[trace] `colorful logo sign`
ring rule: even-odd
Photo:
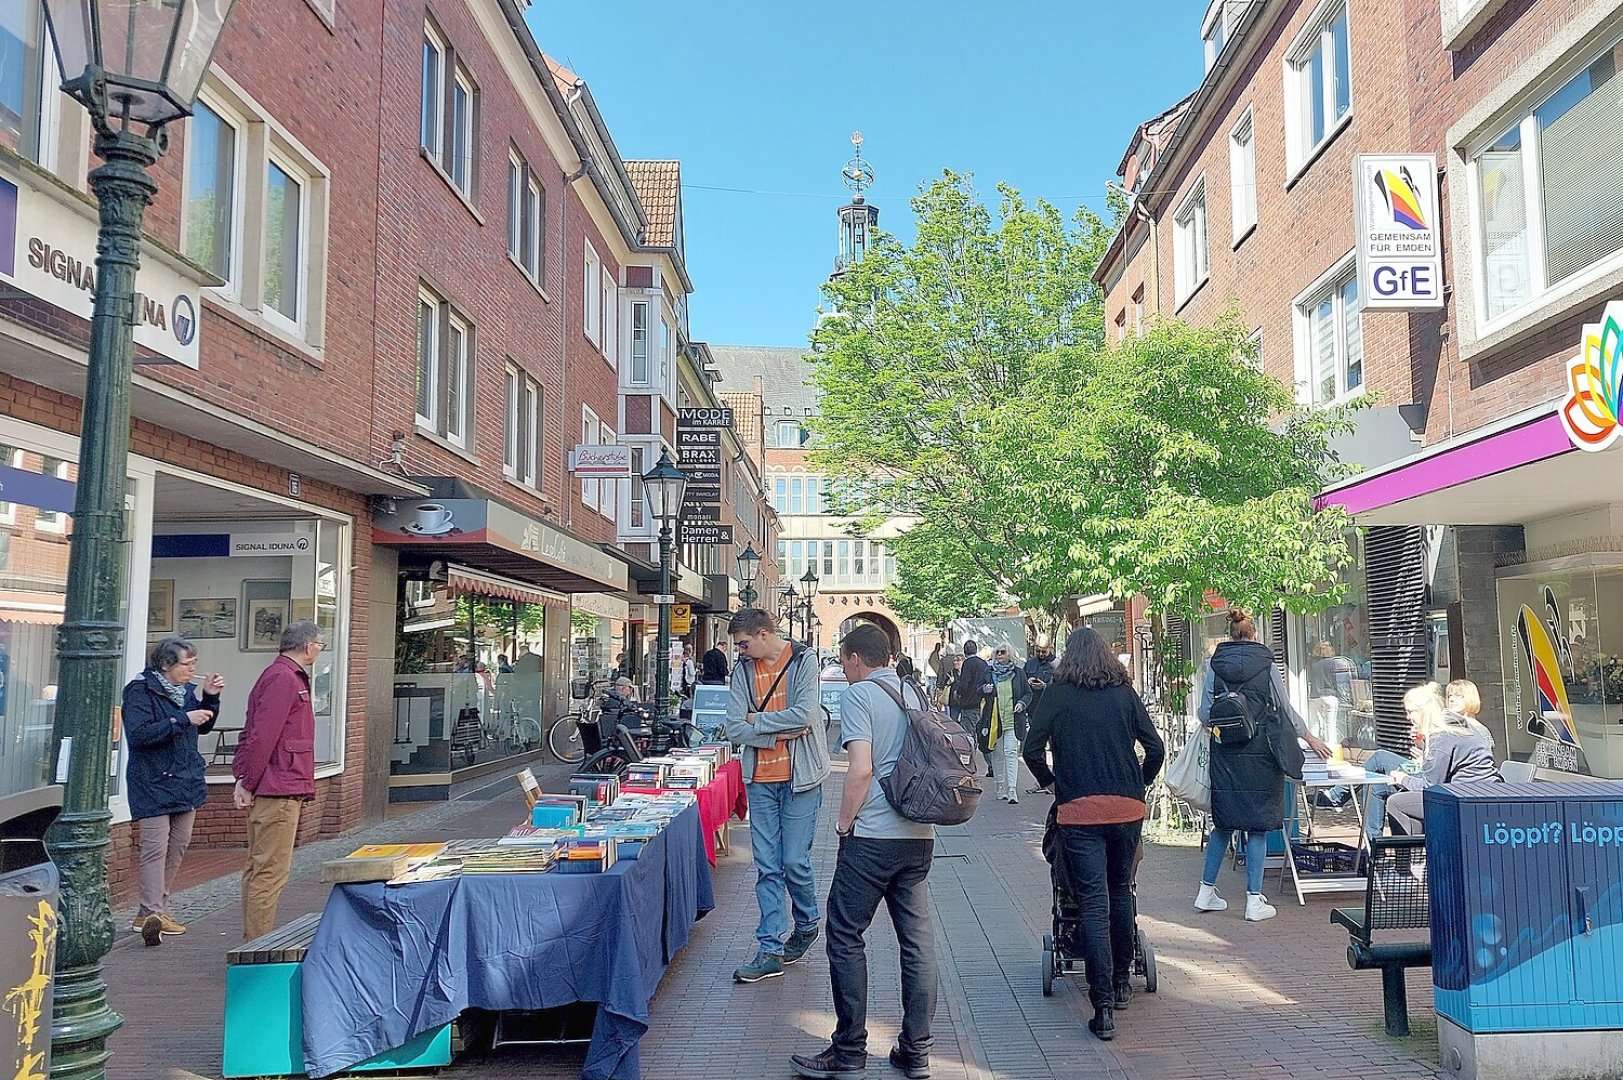
[[[189,346],[196,337],[197,321],[195,308],[189,296],[183,293],[176,296],[171,306],[172,329],[178,342],[183,346]]]
[[[1548,618],[1542,621],[1530,605],[1522,605],[1517,619],[1516,632],[1534,688],[1534,708],[1524,719],[1527,731],[1536,737],[1577,747],[1579,743],[1563,672],[1571,666],[1570,650],[1562,630],[1561,614],[1553,590],[1546,585],[1544,597]]]
[[[1614,301],[1607,306],[1599,323],[1584,325],[1578,355],[1567,362],[1567,376],[1570,393],[1560,412],[1563,425],[1573,445],[1587,451],[1603,451],[1617,438],[1619,430],[1620,400],[1623,396],[1623,301]]]
[[[1428,229],[1417,185],[1407,166],[1400,166],[1396,169],[1380,169],[1372,180],[1384,199],[1393,225],[1413,230],[1424,230]]]

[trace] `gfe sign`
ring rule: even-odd
[[[1355,157],[1355,202],[1357,222],[1357,268],[1364,308],[1370,309],[1434,309],[1443,307],[1443,286],[1438,230],[1440,222],[1436,167],[1434,155],[1366,154]]]

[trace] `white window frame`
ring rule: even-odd
[[[602,342],[602,351],[611,366],[618,367],[619,353],[619,289],[613,272],[606,266],[601,270],[603,327]]]
[[[581,445],[598,445],[602,427],[599,417],[590,407],[582,404]],[[581,502],[586,506],[594,509],[600,505],[600,481],[594,478],[581,478],[580,483]]]
[[[591,242],[583,239],[584,280],[583,299],[583,333],[590,342],[601,349],[602,318],[601,297],[601,260]]]
[[[230,250],[224,275],[225,284],[214,288],[213,295],[232,300],[240,300],[242,293],[243,263],[246,235],[246,209],[249,128],[249,121],[206,87],[199,94],[198,103],[216,115],[222,124],[231,128],[235,136],[231,167],[231,215],[227,225],[230,231]],[[182,175],[180,246],[183,253],[189,250],[191,187],[191,151],[196,119],[187,118]]]
[[[1562,302],[1623,268],[1623,248],[1553,285],[1548,280],[1541,152],[1536,113],[1604,55],[1617,49],[1620,39],[1615,32],[1607,35],[1602,46],[1588,49],[1537,82],[1542,92],[1526,98],[1524,104],[1510,113],[1521,117],[1515,125],[1499,120],[1466,149],[1466,168],[1469,234],[1476,276],[1474,304],[1477,338],[1483,338],[1538,314],[1555,310]],[[1512,126],[1519,128],[1527,253],[1528,300],[1493,316],[1488,315],[1487,265],[1488,251],[1484,229],[1480,157],[1511,130]],[[1614,83],[1623,84],[1623,71],[1614,77]]]
[[[544,242],[545,191],[531,170],[527,159],[515,148],[510,148],[507,187],[508,229],[508,253],[514,263],[536,287],[544,290]]]
[[[1201,33],[1205,71],[1209,73],[1226,46],[1230,24],[1226,16],[1228,0],[1212,0],[1202,24]]]
[[[430,21],[425,19],[423,30],[423,63],[421,72],[419,145],[422,152],[454,189],[471,202],[475,198],[479,158],[478,139],[481,105],[479,85],[443,32]],[[456,92],[459,88],[467,95],[467,110],[459,123],[455,108]],[[427,69],[432,65],[436,82],[432,94],[427,83]],[[430,51],[434,54],[432,61],[426,56]]]
[[[32,17],[35,39],[32,44],[37,60],[30,71],[23,72],[24,92],[22,122],[26,125],[32,122],[37,124],[35,151],[33,155],[17,151],[22,156],[50,172],[56,171],[57,145],[61,120],[60,99],[64,96],[57,90],[62,81],[58,73],[54,49],[40,0],[22,0],[25,19]],[[36,102],[28,101],[30,82]],[[31,110],[30,105],[37,106],[37,111]],[[14,5],[19,0],[7,0]],[[74,178],[64,177],[72,183]]]
[[[1283,57],[1287,176],[1292,180],[1314,160],[1318,152],[1349,124],[1356,110],[1352,73],[1352,24],[1347,0],[1324,0]],[[1334,115],[1336,82],[1334,40],[1331,27],[1340,18],[1347,24],[1348,68],[1347,111],[1338,117]],[[1312,89],[1309,83],[1312,69],[1307,60],[1318,50],[1323,50],[1322,81],[1324,131],[1315,141],[1310,134]]]
[[[532,489],[538,489],[540,478],[540,457],[544,411],[544,398],[541,384],[515,363],[506,364],[504,381],[506,413],[506,428],[504,434],[504,476]]]
[[[1368,393],[1367,362],[1368,356],[1361,324],[1364,297],[1359,295],[1361,384],[1349,390],[1346,384],[1348,373],[1345,309],[1340,292],[1348,281],[1356,278],[1356,252],[1348,252],[1293,300],[1292,308],[1295,354],[1295,374],[1298,402],[1313,407],[1335,406]],[[1317,390],[1311,329],[1311,312],[1328,293],[1335,296],[1333,311],[1336,363],[1336,394],[1328,400],[1315,400]]]
[[[1236,247],[1258,226],[1256,166],[1255,156],[1256,136],[1252,108],[1248,107],[1229,134],[1229,150],[1231,193],[1231,213],[1233,229],[1233,243]]]
[[[1210,239],[1206,177],[1202,173],[1178,207],[1173,219],[1175,256],[1174,263],[1177,302],[1180,307],[1210,278]]]
[[[622,357],[623,364],[622,379],[624,385],[633,388],[651,388],[653,384],[654,361],[652,328],[650,323],[653,301],[646,299],[633,299],[628,302],[626,326],[627,341]]]
[[[475,184],[479,98],[478,85],[460,61],[454,67],[448,93],[447,108],[450,142],[447,152],[446,173],[456,189],[471,199]],[[455,104],[458,90],[466,96],[466,109],[459,121]]]
[[[58,511],[53,511],[36,508],[35,525],[36,531],[60,534],[66,533],[68,514]],[[72,461],[58,458],[58,464],[53,472],[47,473],[42,470],[41,475],[53,476],[57,479],[68,480]]]
[[[615,517],[617,485],[613,480],[604,480],[600,482],[599,498],[596,508],[600,514],[612,521]],[[605,423],[600,423],[598,445],[614,445],[617,441],[616,432]]]
[[[1136,291],[1131,295],[1133,332],[1142,337],[1144,325],[1144,304],[1145,288],[1142,282]]]
[[[427,335],[430,351],[425,373],[421,354],[422,330],[418,336],[417,377],[425,380],[430,391],[427,414],[417,408],[415,417],[417,430],[464,450],[471,448],[474,425],[474,395],[477,348],[476,331],[471,321],[447,300],[425,284],[419,284],[419,321],[422,305],[426,304],[433,315],[432,333]],[[454,364],[449,354],[452,328],[461,332],[461,351]],[[452,378],[459,369],[461,377],[457,400],[460,406],[453,415],[450,390]]]
[[[1262,350],[1263,346],[1263,327],[1258,327],[1246,338],[1247,351],[1246,355],[1247,363],[1259,372],[1266,372],[1266,366]]]
[[[417,336],[414,385],[415,421],[418,426],[437,432],[440,409],[440,398],[437,388],[440,384],[442,359],[440,323],[443,300],[424,287],[420,287],[417,314]],[[425,340],[430,344],[427,356],[423,356],[423,344]],[[432,320],[432,325],[425,334],[423,323]],[[426,412],[422,398],[425,386],[427,391]]]
[[[291,318],[275,307],[262,295],[261,312],[268,321],[297,336],[304,336],[307,327],[309,308],[310,227],[313,204],[313,179],[287,154],[273,144],[267,147],[266,175],[267,207],[262,227],[265,231],[262,243],[262,281],[269,276],[263,261],[264,254],[269,252],[268,210],[269,170],[273,165],[282,171],[299,189],[299,221],[296,239],[299,247],[294,286],[295,316]]]
[[[433,25],[425,22],[424,29],[420,97],[420,117],[419,146],[430,159],[437,163],[442,159],[446,133],[445,103],[448,44]],[[431,91],[427,80],[428,68],[432,65],[435,83]],[[431,62],[428,55],[431,51],[434,57]]]

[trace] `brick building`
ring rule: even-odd
[[[127,671],[139,672],[150,643],[175,632],[197,641],[202,669],[229,679],[219,730],[201,741],[211,781],[195,844],[240,844],[244,819],[229,806],[230,763],[248,691],[287,621],[314,617],[330,645],[315,669],[317,797],[301,828],[304,839],[381,816],[389,800],[440,797],[533,756],[545,723],[569,706],[569,676],[583,658],[572,642],[572,614],[606,610],[628,636],[647,554],[628,541],[634,480],[584,482],[568,470],[573,446],[640,436],[645,448],[669,443],[690,283],[681,264],[679,185],[671,179],[659,237],[585,90],[562,82],[535,44],[519,3],[350,6],[310,0],[279,11],[242,4],[228,24],[193,118],[170,126],[138,286],[145,297],[132,399],[127,612]],[[0,252],[0,476],[12,501],[0,505],[1,792],[29,787],[44,777],[55,705],[54,628],[62,616],[95,240],[87,117],[60,92],[37,0],[0,22],[0,45],[21,74],[0,84],[0,216],[16,246]],[[631,311],[654,288],[662,304],[661,387],[633,387]],[[129,747],[118,745],[111,871],[117,893],[131,885],[134,848],[121,776]],[[739,487],[756,547],[768,544],[759,488]],[[700,579],[701,599],[726,607],[729,588]]]
[[[1207,68],[1195,94],[1140,130],[1122,165],[1132,209],[1099,272],[1113,336],[1135,333],[1152,313],[1206,323],[1232,309],[1252,328],[1259,361],[1311,407],[1378,394],[1340,453],[1364,470],[1324,494],[1353,511],[1359,525],[1347,602],[1313,618],[1274,616],[1266,630],[1290,670],[1294,697],[1342,736],[1375,733],[1394,746],[1408,743],[1399,696],[1418,681],[1467,674],[1483,688],[1484,716],[1510,754],[1546,765],[1623,776],[1623,758],[1589,709],[1609,702],[1599,617],[1623,601],[1616,507],[1584,480],[1596,463],[1562,435],[1561,408],[1571,393],[1565,364],[1623,283],[1623,193],[1580,177],[1608,143],[1623,14],[1616,3],[1410,3],[1400,16],[1355,0],[1216,0],[1202,22]],[[1355,273],[1355,154],[1431,153],[1438,167],[1440,205],[1426,208],[1442,237],[1443,307],[1439,310],[1372,310]],[[1543,718],[1515,674],[1534,667],[1520,640],[1525,611],[1543,611],[1547,583],[1571,651],[1565,679],[1584,688],[1555,710],[1571,722]],[[1314,679],[1321,642],[1356,665],[1351,693],[1331,694]]]

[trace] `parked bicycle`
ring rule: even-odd
[[[587,696],[579,708],[558,718],[548,731],[547,742],[549,750],[561,763],[573,764],[582,761],[587,755],[586,743],[581,734],[582,726],[597,728],[604,708],[604,698],[613,686],[611,680],[601,679],[590,682]]]
[[[521,716],[516,701],[510,698],[503,709],[483,726],[485,746],[495,746],[510,754],[528,751],[541,745],[542,737],[540,725],[534,717]]]
[[[622,775],[630,765],[645,758],[662,756],[674,747],[695,747],[705,742],[705,734],[692,723],[673,718],[662,719],[655,717],[650,707],[629,701],[610,692],[604,710],[619,704],[620,708],[607,742],[580,767],[582,773]]]

